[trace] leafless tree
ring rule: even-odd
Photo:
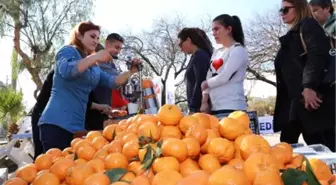
[[[54,0],[0,0],[0,36],[6,36],[13,37],[14,47],[21,59],[24,67],[30,73],[37,88],[34,94],[36,98],[38,90],[42,87],[42,82],[41,78],[43,72],[50,70],[55,52],[55,44],[61,45],[64,41],[65,34],[68,34],[73,25],[81,21],[86,19],[90,16],[93,5],[92,0],[64,0],[60,1]]]
[[[275,57],[280,45],[279,41],[279,37],[285,34],[287,30],[286,26],[281,22],[279,15],[276,10],[270,10],[269,12],[262,14],[255,14],[246,26],[244,30],[246,39],[246,44],[248,51],[250,59],[250,66],[248,67],[248,71],[247,80],[259,80],[272,85],[276,87],[276,83],[268,78],[267,77],[275,74],[274,67],[274,61]]]

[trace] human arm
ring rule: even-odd
[[[305,102],[305,108],[308,109],[310,108],[317,109],[322,101],[318,96],[316,91],[320,85],[323,73],[328,61],[329,45],[329,40],[325,35],[324,31],[314,19],[307,19],[303,24],[301,28],[302,37],[306,48],[307,54],[306,52],[307,58],[303,70],[303,75],[302,82],[303,90],[302,94],[304,98]]]
[[[138,71],[138,70],[137,66],[141,64],[141,61],[138,59],[133,59],[132,64],[133,62],[133,64],[132,68],[128,71],[120,73],[119,75],[115,76],[110,75],[102,71],[100,73],[100,80],[98,85],[106,87],[113,89],[115,89],[120,86],[126,83],[130,77]]]
[[[112,108],[108,105],[104,104],[100,104],[93,102],[91,106],[91,109],[97,110],[104,114],[108,115],[112,114],[111,113]]]
[[[318,22],[313,19],[307,19],[303,24],[301,30],[304,42],[306,46],[307,54],[306,52],[307,58],[303,69],[303,73],[302,84],[303,88],[307,88],[315,90],[319,87],[323,73],[328,61],[328,55],[330,47],[328,38],[327,38],[323,29],[318,23]]]
[[[228,82],[234,73],[236,73],[240,68],[245,67],[247,66],[248,60],[248,56],[247,52],[245,48],[240,46],[235,46],[230,52],[229,56],[225,63],[223,67],[219,69],[218,74],[218,75],[209,78],[209,79],[205,81],[204,85],[202,85],[205,90],[208,86],[210,89],[213,88],[218,87]]]
[[[85,71],[90,67],[100,62],[105,62],[111,60],[112,58],[109,53],[109,50],[102,50],[92,55],[90,55],[84,58],[81,57],[78,52],[74,47],[70,46],[65,46],[57,52],[56,57],[56,67],[58,71],[63,78],[68,79],[76,77]]]
[[[211,103],[209,93],[208,91],[203,91],[202,94],[202,100],[201,104],[200,111],[206,113],[210,113],[211,109],[210,104],[211,106]]]
[[[95,102],[94,103],[93,93],[92,91],[89,95],[89,97],[87,105],[87,109],[90,109],[97,110],[103,113],[104,114],[109,115],[111,111],[111,107],[108,105],[103,104],[99,104]]]

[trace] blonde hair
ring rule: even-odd
[[[309,17],[312,17],[312,14],[308,4],[307,0],[282,0],[283,2],[287,2],[293,4],[295,11],[296,17],[294,21],[291,25],[291,27],[293,27],[299,23],[302,20]]]

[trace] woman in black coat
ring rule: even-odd
[[[277,83],[277,93],[274,117],[274,131],[281,131],[281,142],[297,143],[300,134],[302,134],[305,141],[308,145],[313,144],[323,144],[327,146],[335,152],[335,87],[326,86],[321,83],[322,78],[329,61],[329,56],[330,45],[322,27],[312,17],[306,0],[283,0],[280,11],[283,21],[290,26],[290,30],[285,35],[280,38],[281,47],[275,59],[275,67]],[[306,55],[300,38],[300,33],[302,33],[303,39],[307,47]]]

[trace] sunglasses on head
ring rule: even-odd
[[[284,14],[284,15],[288,13],[291,8],[294,8],[294,6],[286,6],[288,7],[283,7],[278,11],[283,14]]]

